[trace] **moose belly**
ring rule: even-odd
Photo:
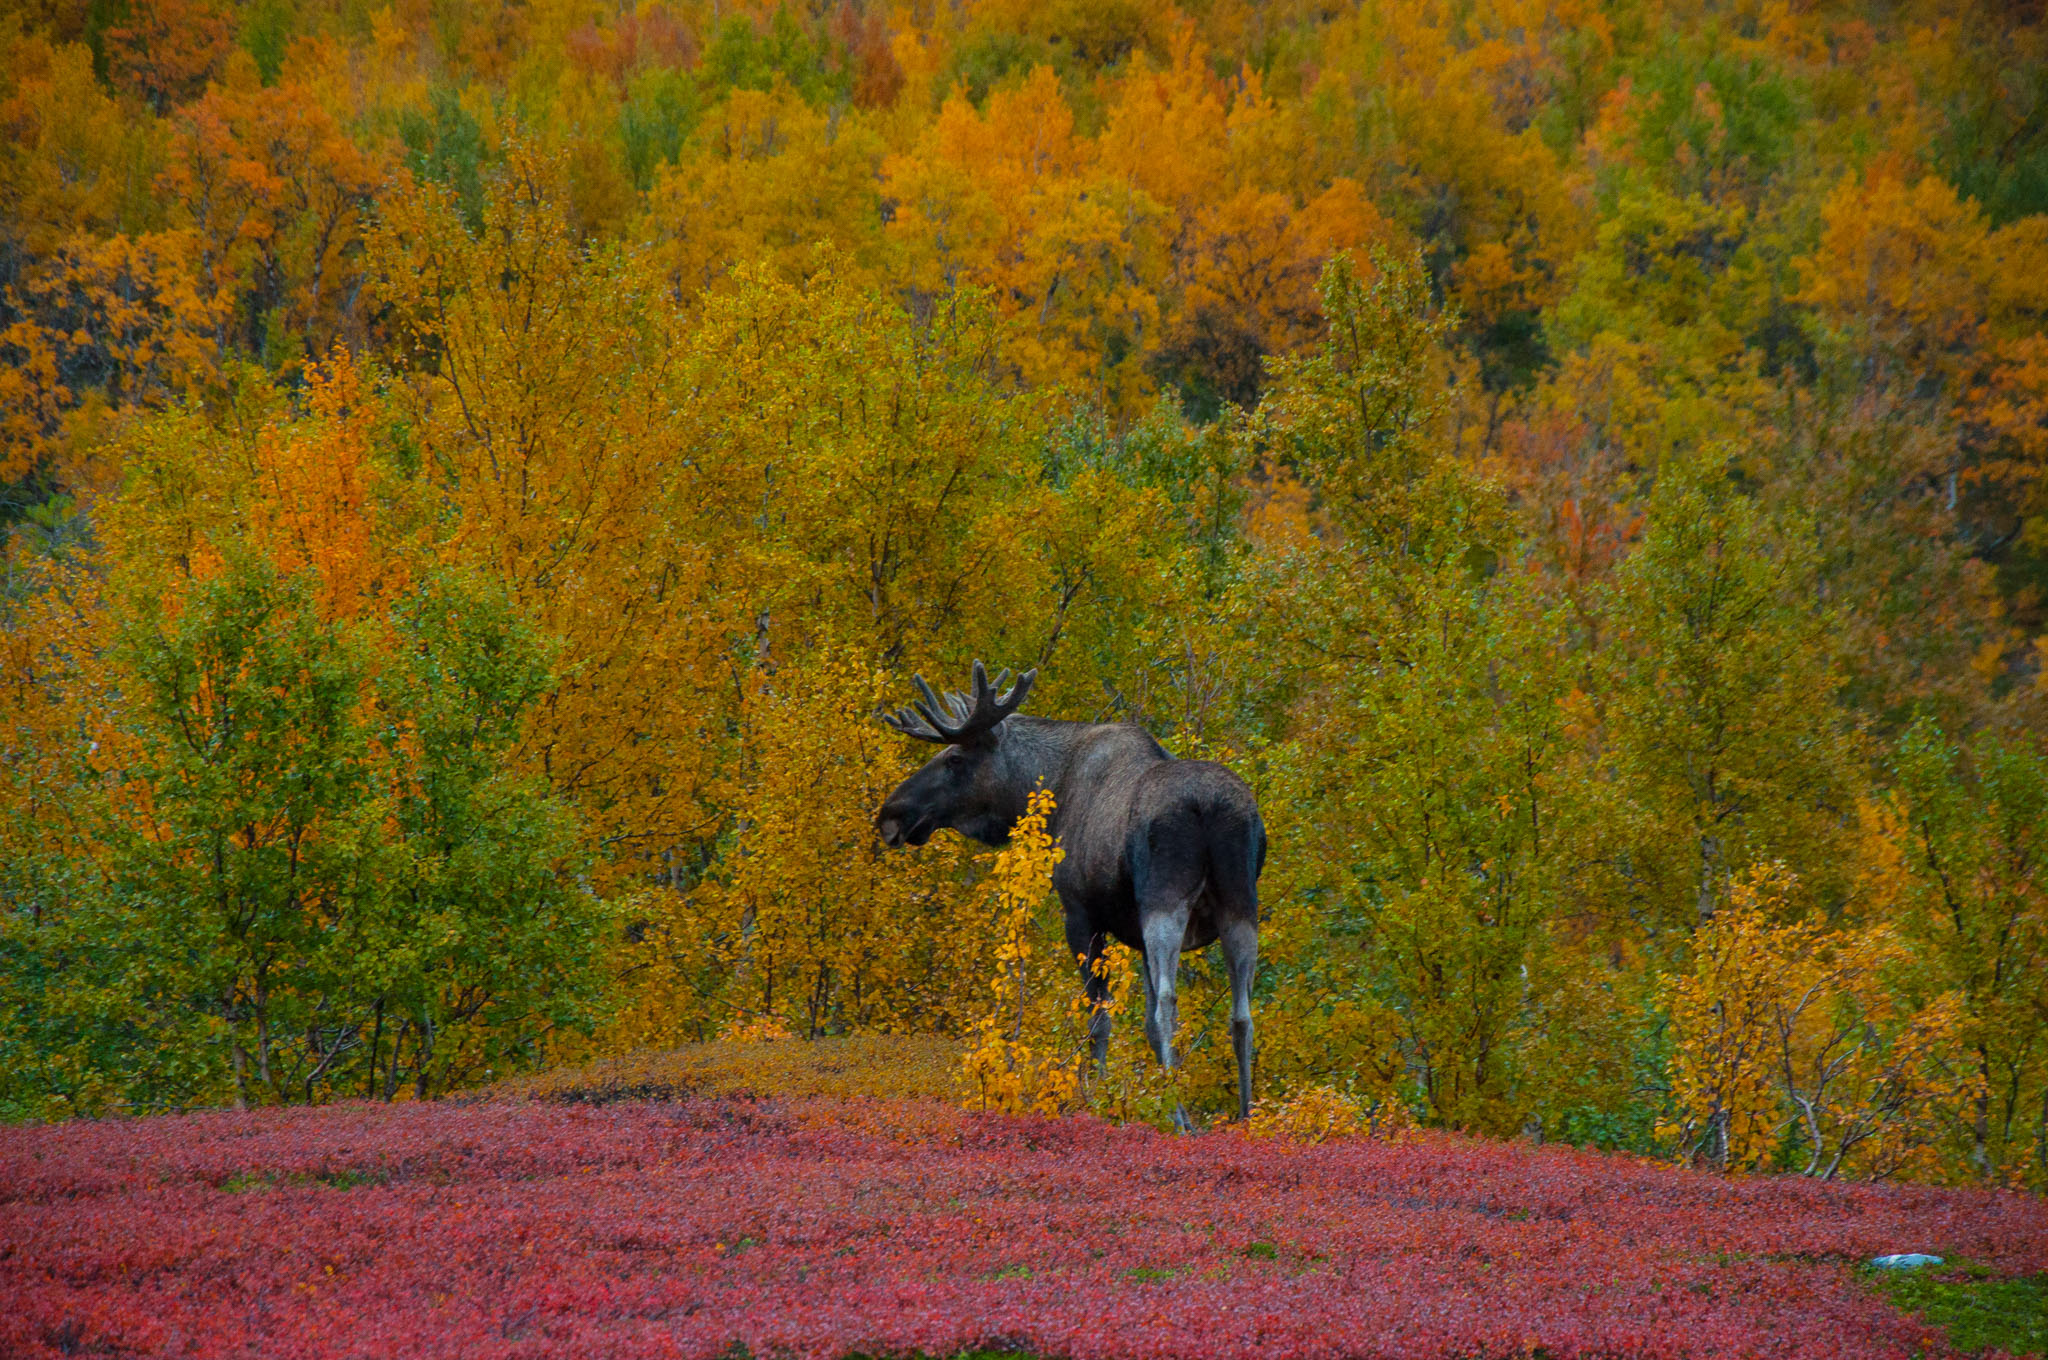
[[[1214,915],[1206,896],[1196,902],[1183,938],[1182,951],[1187,952],[1201,949],[1216,941],[1219,937]]]
[[[1215,914],[1205,894],[1192,907],[1182,943],[1182,953],[1199,950],[1215,942],[1218,938]],[[1105,921],[1098,915],[1094,923],[1095,929],[1139,952],[1143,953],[1143,937],[1135,904],[1130,904],[1113,913],[1111,919]]]

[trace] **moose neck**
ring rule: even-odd
[[[1077,744],[1095,724],[1038,718],[1019,715],[1005,719],[1001,731],[1002,785],[1015,806],[1002,812],[1011,824],[1025,814],[1030,793],[1041,787],[1053,791],[1056,802],[1053,824],[1056,828],[1060,808],[1068,801],[1063,779]]]

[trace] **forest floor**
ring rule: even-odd
[[[1124,1357],[1914,1357],[2034,1347],[2048,1276],[2048,1203],[2016,1193],[1707,1176],[1621,1156],[1429,1134],[1301,1147],[1220,1130],[1183,1138],[1083,1117],[1052,1120],[965,1113],[932,1099],[884,1098],[861,1083],[915,1090],[939,1069],[934,1051],[899,1040],[879,1066],[826,1047],[784,1044],[771,1057],[709,1048],[517,1083],[464,1100],[227,1112],[0,1130],[0,1356],[327,1357],[947,1356],[990,1350],[1083,1360]],[[1951,1266],[1904,1284],[1877,1279],[1863,1262],[1902,1250],[1943,1254]]]

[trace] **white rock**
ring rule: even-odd
[[[1927,1266],[1938,1266],[1944,1263],[1942,1257],[1917,1253],[1906,1253],[1879,1256],[1872,1259],[1871,1266],[1883,1269],[1906,1269]]]

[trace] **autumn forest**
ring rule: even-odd
[[[1236,1112],[1226,982],[1214,957],[1187,960],[1177,1082],[1148,1064],[1129,958],[1113,958],[1114,1063],[1092,1073],[1039,835],[994,859],[956,836],[893,852],[874,833],[880,797],[927,753],[874,719],[921,675],[959,688],[972,661],[1039,671],[1033,713],[1143,725],[1176,754],[1225,761],[1256,788],[1270,837],[1257,987],[1259,1114],[1588,1145],[1719,1168],[2048,1189],[2048,22],[2038,4],[1620,0],[962,0],[900,4],[707,0],[24,0],[0,23],[0,1116],[13,1120],[432,1096],[521,1073],[696,1043],[935,1035],[980,1103],[1158,1122],[1176,1101],[1211,1123]]]

